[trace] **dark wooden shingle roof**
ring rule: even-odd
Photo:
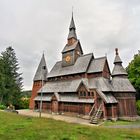
[[[75,43],[70,46],[71,45],[66,44],[66,45],[63,50],[62,53],[64,53],[68,51],[74,50],[77,46],[78,44],[78,39]]]
[[[47,77],[50,78],[50,77],[54,77],[68,75],[72,74],[85,73],[87,70],[89,64],[92,58],[93,54],[90,53],[90,54],[80,56],[76,61],[74,65],[65,67],[62,67],[62,61],[57,62],[54,66],[50,72]]]
[[[112,89],[109,79],[107,79],[103,77],[98,77],[96,78],[92,78],[88,80],[88,87],[91,89],[97,89],[101,91],[106,92],[112,91]]]
[[[122,76],[126,75],[127,76],[128,75],[126,71],[122,66],[121,64],[116,64],[113,69],[112,74],[112,76]]]
[[[118,103],[114,96],[110,93],[103,93],[102,91],[98,90],[96,90],[97,92],[104,101],[106,103]]]
[[[100,58],[96,58],[92,60],[88,70],[87,73],[91,73],[102,72],[104,68],[105,63],[107,58],[106,57],[102,57]]]
[[[112,87],[112,91],[115,92],[136,92],[134,88],[130,82],[127,76],[127,73],[125,69],[123,68],[121,58],[120,58],[118,53],[118,49],[116,49],[116,54],[114,62],[114,67],[112,73],[112,82],[111,80]]]
[[[113,78],[112,79],[112,91],[115,92],[136,92],[136,91],[132,85],[127,77],[121,77],[123,78],[119,77],[115,77]]]
[[[34,77],[33,81],[44,80],[46,80],[47,74],[48,72],[46,63],[45,59],[44,54],[43,54],[40,62]]]
[[[60,81],[48,82],[42,87],[44,88],[42,88],[37,92],[41,93],[39,92],[50,93],[54,92],[52,93],[57,92],[76,92],[81,82],[81,79],[76,79],[78,80],[74,80]]]

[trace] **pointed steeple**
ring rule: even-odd
[[[73,29],[72,28],[76,29],[73,17],[73,11],[72,13],[72,17],[69,29]]]
[[[33,81],[42,81],[40,80],[46,81],[46,79],[48,72],[45,59],[44,54],[44,52],[41,59],[41,60],[38,67],[35,75]]]
[[[122,61],[120,57],[118,52],[118,48],[115,49],[116,54],[114,62],[114,64],[119,63],[120,63],[121,65]]]
[[[72,15],[71,22],[69,28],[69,32],[68,39],[69,39],[73,38],[77,40],[77,36],[75,31],[76,29],[73,16],[73,12],[72,11]]]
[[[127,76],[127,72],[126,71],[123,67],[122,65],[122,61],[120,57],[118,52],[118,48],[115,49],[116,53],[116,54],[114,62],[114,67],[112,73],[112,77],[119,76],[119,77],[122,76]]]
[[[134,88],[130,82],[127,76],[128,75],[125,69],[123,68],[122,63],[122,62],[119,56],[118,49],[116,49],[116,54],[114,62],[114,68],[112,74],[112,79],[111,84],[112,82],[112,91],[115,92],[122,92],[120,93],[126,92],[130,92],[128,93],[132,92],[136,92]]]

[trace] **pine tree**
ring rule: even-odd
[[[0,56],[0,104],[2,104],[3,100],[4,93],[5,89],[4,82],[4,71],[2,58]]]
[[[1,55],[1,60],[3,65],[2,66],[4,70],[2,73],[3,81],[2,79],[3,83],[2,81],[4,87],[3,89],[2,96],[3,94],[2,99],[3,104],[8,105],[12,104],[13,105],[16,107],[17,107],[20,105],[18,104],[21,97],[22,84],[22,80],[21,73],[18,72],[19,68],[18,60],[17,60],[15,52],[13,48],[11,47],[6,48],[6,51],[2,52]]]

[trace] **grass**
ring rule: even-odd
[[[134,121],[120,120],[116,121],[105,121],[103,124],[103,126],[107,126],[120,125],[140,125],[140,120]]]
[[[57,121],[52,119],[28,117],[17,115],[13,113],[4,112],[0,111],[0,140],[113,140],[139,140],[140,138],[140,129],[114,129],[99,127],[93,127],[76,124],[67,123],[62,121]]]

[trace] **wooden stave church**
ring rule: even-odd
[[[128,79],[127,74],[125,70],[122,65],[122,62],[118,53],[118,49],[115,50],[116,54],[114,62],[114,67],[112,73],[110,71],[107,59],[107,57],[94,58],[93,53],[87,54],[84,55],[80,42],[77,38],[75,25],[74,20],[72,15],[67,43],[62,52],[62,61],[57,62],[49,73],[48,72],[44,54],[43,55],[33,80],[33,85],[29,108],[32,109],[39,109],[41,99],[43,103],[42,110],[45,112],[64,114],[71,114],[88,116],[92,116],[96,112],[102,112],[99,118],[116,120],[120,118],[129,119],[137,117],[136,105],[136,99],[135,97],[136,91]],[[41,98],[41,92],[44,95]]]

